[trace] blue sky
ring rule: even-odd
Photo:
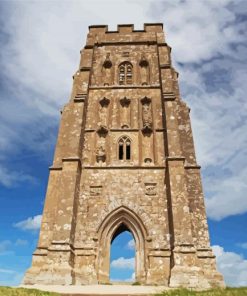
[[[142,28],[144,22],[163,22],[168,43],[172,48],[173,64],[180,74],[180,88],[183,99],[191,108],[191,117],[198,162],[202,167],[203,182],[211,240],[217,260],[218,269],[223,273],[227,284],[235,286],[247,285],[247,110],[246,37],[247,1],[235,0],[190,0],[156,1],[152,0],[86,1],[21,1],[0,1],[0,101],[0,241],[0,285],[18,285],[31,261],[31,255],[35,248],[37,240],[48,176],[48,167],[52,162],[59,121],[59,110],[68,100],[72,84],[72,76],[77,69],[79,62],[79,51],[85,43],[88,24],[109,24],[109,29],[115,29],[117,23],[134,23],[137,29]],[[131,279],[134,271],[134,252],[131,234],[124,233],[115,239],[111,255],[112,266],[111,275],[113,279]]]

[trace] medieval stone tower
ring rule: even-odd
[[[144,30],[134,30],[133,25],[119,25],[117,31],[108,31],[107,26],[90,26],[86,45],[82,51],[80,65],[74,76],[73,88],[70,100],[63,110],[53,164],[50,168],[50,173],[38,246],[33,255],[32,265],[25,275],[24,283],[29,284],[39,283],[46,284],[92,284],[109,282],[110,246],[113,239],[123,231],[128,230],[133,234],[136,248],[136,264],[135,268],[136,280],[143,284],[152,284],[204,288],[223,285],[222,276],[216,271],[215,258],[210,247],[200,172],[200,168],[196,161],[189,115],[189,109],[180,97],[178,85],[178,74],[172,66],[170,54],[171,49],[166,43],[162,24],[144,24]]]

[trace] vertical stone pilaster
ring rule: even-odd
[[[80,159],[72,159],[68,158],[63,160],[63,165],[61,179],[61,193],[57,209],[57,217],[55,225],[54,223],[53,242],[70,244],[70,236],[72,225],[72,221],[74,213],[74,204],[78,196],[78,183],[80,179]]]
[[[174,246],[175,248],[180,246],[184,247],[188,246],[193,247],[192,231],[191,224],[191,219],[189,207],[188,202],[187,190],[186,185],[186,177],[184,167],[184,159],[168,157],[168,168],[170,183],[170,187],[171,203],[173,216],[174,238]]]

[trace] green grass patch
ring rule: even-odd
[[[141,283],[137,281],[138,282],[133,282],[132,285],[135,286],[140,286],[141,284]]]
[[[247,287],[239,288],[229,288],[229,287],[225,289],[215,289],[204,291],[193,291],[185,289],[179,289],[167,291],[154,295],[157,296],[247,296]]]
[[[244,288],[234,288],[218,289],[214,289],[206,291],[192,291],[185,289],[180,289],[165,291],[162,293],[157,294],[154,296],[247,296],[247,287],[242,287]],[[5,287],[0,287],[0,296],[55,296],[60,296],[62,295],[58,293],[41,291],[36,289],[15,288]],[[134,284],[137,285],[139,284]]]
[[[59,296],[61,295],[57,293],[49,292],[42,291],[35,289],[15,288],[5,287],[0,287],[0,296],[27,296],[25,295],[32,296]]]

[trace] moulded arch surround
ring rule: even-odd
[[[125,140],[130,140],[128,141],[132,142],[131,138],[129,136],[125,135],[121,135],[117,140],[117,144],[118,143],[122,140],[127,141]]]
[[[118,66],[119,67],[121,67],[123,65],[130,65],[133,69],[133,64],[129,61],[127,60],[122,61]]]
[[[112,239],[116,231],[117,231],[121,224],[124,224],[132,234],[135,241],[136,251],[136,259],[135,264],[136,280],[141,282],[145,282],[146,276],[145,265],[146,267],[145,256],[145,247],[147,235],[147,231],[144,225],[139,217],[132,211],[126,207],[121,206],[106,216],[97,230],[99,237],[99,248],[97,264],[98,282],[101,283],[105,283],[109,282],[110,258],[110,250]]]
[[[146,228],[142,221],[137,214],[127,207],[125,206],[121,206],[117,208],[116,208],[105,216],[103,220],[97,228],[97,232],[100,236],[105,227],[105,226],[107,223],[108,225],[111,220],[114,220],[114,217],[120,216],[122,214],[126,217],[130,216],[129,217],[137,221],[137,222],[140,226],[143,232],[143,234],[146,238],[148,235],[148,233]],[[120,136],[119,140],[121,138]]]

